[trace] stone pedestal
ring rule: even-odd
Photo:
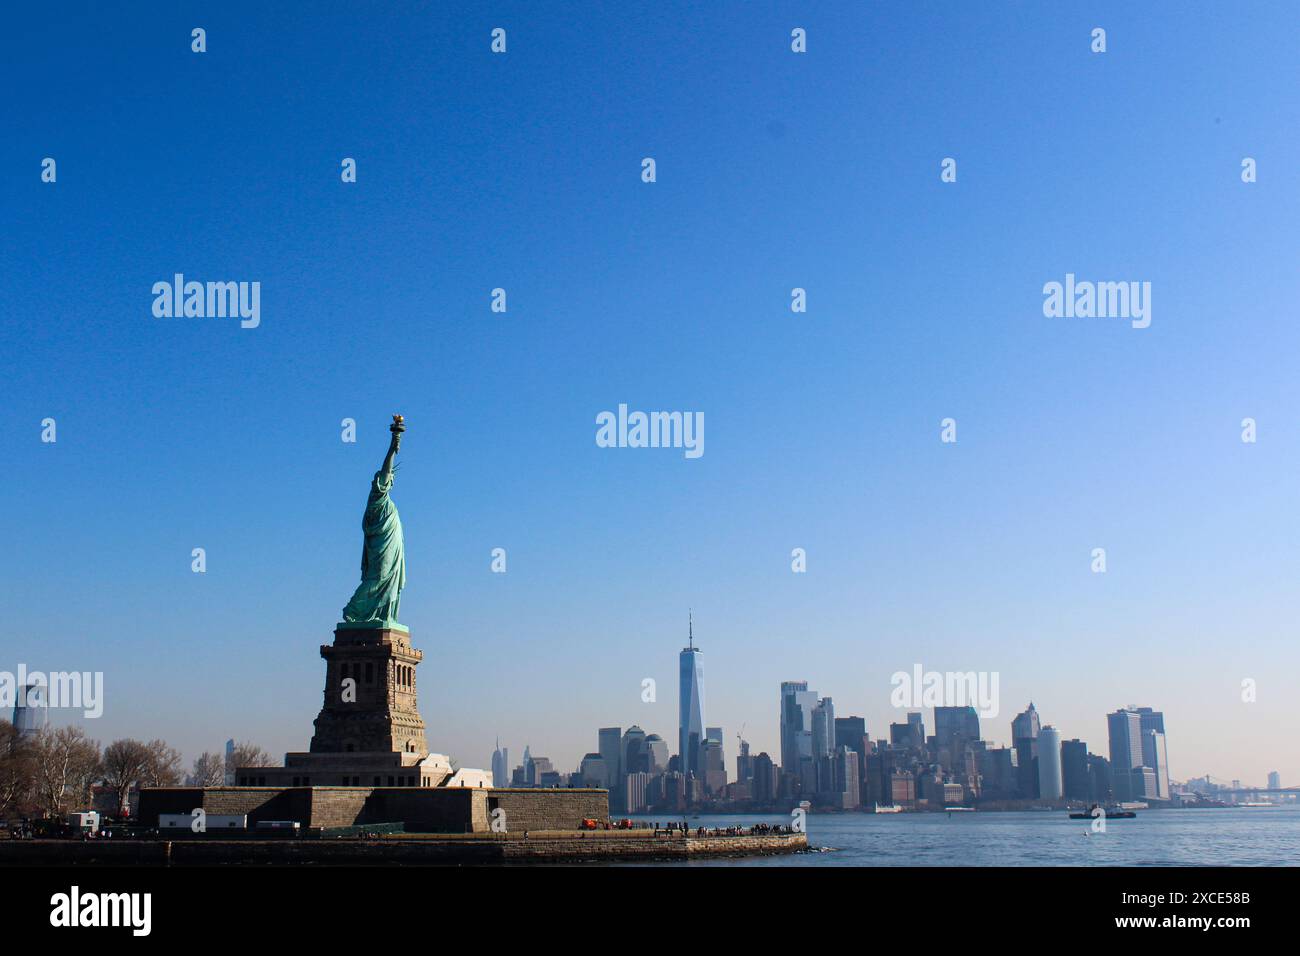
[[[320,787],[407,788],[490,788],[490,775],[481,770],[463,768],[454,772],[446,755],[428,752],[423,721],[418,710],[415,671],[423,655],[411,646],[408,628],[397,624],[375,626],[341,623],[336,626],[334,643],[319,647],[327,665],[323,706],[314,722],[315,730],[308,752],[289,752],[282,767],[237,767],[235,784],[240,787],[279,788]]]
[[[399,625],[372,627],[338,623],[333,644],[321,646],[320,653],[327,665],[323,707],[314,722],[315,732],[308,749],[312,753],[399,753],[423,756],[428,754],[424,724],[417,705],[416,668],[423,654],[411,646],[408,629]]]
[[[372,626],[343,623],[336,625],[334,643],[319,647],[327,666],[323,705],[314,723],[315,729],[308,752],[287,753],[283,767],[237,768],[236,783],[241,786],[278,787],[321,786],[402,787],[439,787],[454,776],[447,756],[429,753],[423,721],[418,709],[415,671],[423,654],[412,647],[408,629],[401,625]]]

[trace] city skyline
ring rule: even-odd
[[[681,753],[681,741],[688,739],[681,724],[683,718],[702,722],[703,670],[697,659],[704,649],[695,645],[692,611],[688,616],[688,646],[679,653],[676,739],[680,746],[671,754],[675,757]],[[1142,731],[1147,723],[1141,712],[1151,713],[1151,709],[1127,703],[1105,712],[1100,719],[1104,732],[1082,736],[1075,734],[1069,737],[1056,730],[1060,742],[1084,740],[1091,747],[1107,751],[1113,758],[1114,752],[1110,744],[1113,720],[1122,712],[1132,712],[1132,719],[1136,722],[1130,751],[1139,751],[1135,758],[1140,765],[1142,756],[1156,745],[1146,740]],[[922,714],[923,725],[940,736],[938,711],[964,709],[954,704],[938,704],[927,707],[891,707],[883,720],[874,721],[861,715],[862,708],[850,708],[854,717],[863,721],[872,740],[888,740],[889,724],[909,721],[909,715]],[[978,726],[978,738],[1000,747],[1017,747],[1015,725],[1025,714],[1013,717],[1007,712],[996,718],[981,717],[971,708],[970,718]],[[495,732],[493,750],[486,761],[467,754],[463,756],[448,747],[448,754],[462,765],[483,763],[495,779],[499,770],[509,775],[508,757],[511,736],[507,734],[507,747],[501,747],[501,734]],[[776,720],[775,746],[755,742],[761,739],[751,732],[746,734],[745,742],[752,754],[769,753],[777,765],[784,767],[790,753],[782,724],[783,719],[779,714]],[[808,691],[808,680],[784,680],[779,683],[783,702],[789,689],[807,699],[805,709],[811,719],[815,720],[817,710],[823,705],[831,705],[831,696],[821,698],[816,691]],[[61,708],[25,708],[33,716],[24,718],[28,723],[34,719],[55,727],[68,723],[81,725],[93,739],[99,720],[60,720]],[[1192,772],[1171,773],[1166,761],[1163,765],[1166,783],[1171,778],[1184,782],[1208,776],[1224,781],[1235,780],[1250,782],[1242,773],[1222,774],[1203,769]],[[566,772],[580,768],[583,754],[591,750],[578,747],[581,752],[573,761],[555,763],[556,768],[567,767]],[[1262,775],[1268,778],[1277,775],[1295,778],[1277,768],[1285,762],[1276,759]],[[690,689],[698,693],[691,707],[683,707],[680,695],[683,689]],[[764,719],[756,716],[743,718],[738,725],[748,728],[762,725]],[[191,753],[182,746],[182,751],[190,760],[213,748],[202,746]],[[1160,740],[1158,745],[1163,748],[1163,712],[1155,715],[1159,720]],[[534,739],[523,740],[525,764]],[[815,735],[811,724],[805,731],[810,746]],[[548,754],[559,753],[556,748],[543,746],[542,750]],[[654,705],[658,700],[648,701],[643,689],[640,701]],[[1035,713],[1034,702],[1030,699],[1026,713]],[[640,720],[613,729],[640,726]],[[497,753],[502,753],[506,763],[498,765]],[[20,707],[15,703],[13,717],[18,719]],[[928,710],[931,716],[930,722],[924,722],[924,714]],[[233,737],[223,745],[228,750],[233,743]],[[252,742],[262,745],[261,738],[250,738]],[[1007,731],[1003,736],[995,731],[1000,727]],[[1040,728],[1035,723],[1034,734],[1041,734]],[[136,736],[150,735],[146,729]],[[1044,722],[1041,729],[1048,729],[1050,725]],[[270,752],[276,753],[277,747],[269,747]],[[597,740],[597,751],[603,749]],[[733,760],[736,754],[728,752]]]
[[[542,759],[543,777],[526,756],[512,777],[515,785],[609,788],[612,813],[768,808],[805,799],[818,809],[898,808],[931,810],[946,807],[1013,809],[1028,805],[1099,804],[1118,807],[1209,805],[1222,796],[1237,800],[1263,790],[1277,791],[1274,800],[1300,796],[1300,787],[1281,788],[1281,773],[1270,771],[1266,785],[1194,775],[1171,786],[1163,711],[1130,705],[1107,714],[1108,738],[1092,752],[1087,741],[1065,737],[1055,726],[1041,724],[1033,702],[1011,720],[1012,747],[983,739],[975,707],[937,704],[933,708],[932,735],[927,735],[922,710],[912,710],[872,740],[861,716],[835,717],[831,698],[820,698],[803,680],[781,683],[782,764],[776,765],[768,752],[753,753],[742,729],[738,734],[734,782],[721,763],[723,727],[708,727],[707,742],[717,747],[717,760],[701,775],[677,754],[670,757],[661,737],[638,726],[600,728],[598,750],[587,753],[575,773],[560,772],[549,758]],[[684,731],[691,718],[684,710],[678,739],[690,739]]]
[[[1164,714],[1147,707],[1126,706],[1106,715],[1108,760],[1089,751],[1087,741],[1065,738],[1051,725],[1041,726],[1033,702],[1011,721],[1011,743],[988,748],[1000,742],[983,737],[975,707],[936,704],[931,708],[933,736],[925,735],[924,709],[906,709],[903,722],[891,722],[887,741],[883,732],[871,741],[872,753],[899,745],[898,728],[915,729],[917,740],[941,751],[955,735],[994,753],[1016,750],[1020,757],[1019,786],[1032,785],[1031,793],[1050,803],[1062,800],[1087,801],[1094,761],[1101,761],[1108,789],[1114,781],[1113,800],[1171,799],[1174,794],[1164,743]],[[617,793],[630,776],[645,785],[662,772],[682,773],[681,753],[671,755],[663,737],[634,725],[599,729],[597,750],[587,753],[577,767],[575,781],[569,781],[570,774],[556,770],[550,757],[533,757],[526,742],[521,764],[511,770],[508,748],[496,739],[488,773],[493,786],[603,786]],[[796,759],[803,750],[785,724],[795,709],[808,709],[815,728],[819,714],[823,722],[819,730],[807,732],[810,739],[822,736],[804,755],[829,756],[842,745],[860,750],[869,736],[865,718],[855,715],[835,719],[830,698],[818,698],[802,680],[781,683],[782,759]],[[32,736],[48,726],[48,710],[39,703],[44,693],[40,685],[26,685],[27,695],[13,706],[12,723],[19,735]],[[1273,770],[1262,787],[1248,781],[1215,779],[1210,774],[1178,780],[1179,793],[1198,792],[1201,783],[1235,792],[1282,790],[1281,773]],[[743,727],[736,735],[737,783],[754,778],[756,762],[780,770],[766,751],[752,752]],[[721,787],[730,783],[722,754],[724,729],[709,726],[706,742],[717,745],[719,781],[688,765],[688,775],[704,778],[714,800],[721,799]],[[1115,767],[1142,768],[1147,784],[1116,781]],[[626,758],[630,739],[644,742],[636,747],[648,763],[633,768]],[[225,742],[226,785],[232,785],[234,740]],[[690,680],[684,668],[682,687],[698,691],[700,671],[693,666]],[[683,727],[678,740],[692,739],[683,729],[696,715],[679,708]],[[997,789],[1008,781],[999,781],[995,775],[978,783]],[[859,806],[856,789],[844,809]],[[1046,752],[1037,742],[1042,737],[1052,741]],[[694,652],[693,635],[683,654]],[[856,777],[856,762],[844,771]],[[1039,760],[1045,752],[1055,755],[1049,760]],[[805,721],[799,720],[793,730],[797,733]],[[1300,789],[1294,786],[1286,789],[1296,795]]]
[[[1036,737],[1044,730],[1051,730],[1056,737],[1058,749],[1063,744],[1085,742],[1091,748],[1113,754],[1111,722],[1121,713],[1131,712],[1133,719],[1144,728],[1149,717],[1159,729],[1163,749],[1163,712],[1153,712],[1152,708],[1138,706],[1130,703],[1117,707],[1116,711],[1105,713],[1101,718],[1106,732],[1092,737],[1068,736],[1050,724],[1034,725],[1033,732]],[[939,711],[957,711],[969,709],[964,705],[938,704],[931,707],[894,709],[892,716],[898,718],[875,725],[855,712],[849,719],[861,720],[873,741],[889,740],[888,728],[890,724],[908,722],[909,715],[924,714],[928,708],[932,716],[932,722],[922,724],[934,731],[934,737],[944,737]],[[1015,724],[1023,718],[1024,714],[1006,718],[1003,722],[1010,732],[1004,737],[988,733],[985,727],[997,725],[997,721],[989,718],[981,719],[972,708],[969,717],[976,724],[973,733],[976,738],[1001,747],[1014,748],[1016,744]],[[755,746],[752,734],[743,736],[743,744],[751,754],[766,753],[780,760],[779,766],[786,767],[791,759],[790,755],[799,753],[794,742],[787,744],[783,728],[778,732],[779,746]],[[815,719],[815,709],[831,703],[831,697],[820,698],[816,692],[808,690],[809,681],[781,681],[782,710],[788,689],[807,698],[807,710]],[[697,666],[688,670],[685,663],[688,650],[693,656],[703,650],[694,646],[693,621],[688,624],[688,648],[682,650],[681,688],[697,688],[701,672]],[[1168,781],[1172,778],[1184,782],[1206,776],[1219,776],[1206,771],[1178,774],[1172,774],[1162,748],[1159,770],[1163,775],[1164,787],[1160,795],[1167,795]],[[1149,746],[1140,731],[1136,731],[1137,763],[1133,766],[1142,766],[1142,757],[1149,754]],[[691,720],[692,709],[681,707],[679,698],[679,723],[677,735],[679,742],[687,738],[681,722],[684,717]],[[597,745],[597,752],[612,753],[617,750],[619,738],[615,735],[608,746]],[[1280,777],[1280,772],[1275,769],[1266,772],[1267,778]],[[581,756],[572,762],[572,769],[580,768],[582,761]],[[753,720],[741,721],[742,728],[753,726]],[[1027,714],[1035,711],[1034,702],[1029,700]],[[1232,777],[1220,777],[1221,780],[1241,780],[1240,774]],[[606,730],[621,731],[625,727],[621,724]],[[807,732],[810,743],[814,738],[814,733],[810,728]],[[642,727],[639,721],[626,726],[632,728]],[[681,743],[673,756],[679,756],[682,752]],[[501,751],[499,737],[495,750]],[[1058,764],[1055,771],[1059,777],[1061,768]],[[742,743],[741,731],[735,736]],[[832,709],[830,719],[835,720]],[[778,719],[778,728],[783,725]],[[721,740],[726,741],[725,733]]]

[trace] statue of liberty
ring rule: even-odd
[[[403,531],[397,510],[389,495],[394,475],[394,461],[405,426],[401,415],[394,415],[390,429],[392,437],[388,451],[380,471],[375,473],[363,518],[364,543],[361,564],[361,581],[343,612],[343,622],[354,624],[393,625],[397,623],[401,592],[406,582]]]

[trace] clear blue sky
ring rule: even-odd
[[[324,679],[318,653],[357,581],[363,503],[395,411],[409,422],[393,496],[405,524],[409,580],[401,612],[425,658],[418,677],[431,746],[486,767],[494,737],[573,769],[602,725],[634,723],[676,741],[676,659],[691,606],[705,663],[706,724],[724,726],[732,774],[735,731],[777,754],[778,682],[802,678],[881,735],[890,719],[889,674],[912,668],[999,671],[1003,713],[984,732],[1006,742],[1012,715],[1032,698],[1047,722],[1105,754],[1104,713],[1128,702],[1165,710],[1172,774],[1300,781],[1296,483],[1300,468],[1296,171],[1300,164],[1295,45],[1300,9],[1286,4],[855,3],[580,6],[403,3],[268,10],[261,4],[75,5],[7,10],[0,48],[4,135],[0,137],[3,548],[0,552],[0,668],[104,670],[109,700],[94,736],[163,736],[191,757],[235,735],[279,752],[306,747]],[[594,416],[618,406],[706,413],[706,453],[596,448]],[[261,323],[152,317],[151,285],[179,271],[191,279],[261,281]],[[1152,324],[1043,317],[1041,286],[1065,277],[1152,282]],[[1108,549],[1108,574],[1089,573],[1092,548]],[[508,574],[489,573],[493,547],[508,549]],[[508,54],[489,53],[490,30],[508,30]],[[958,443],[940,444],[939,421],[957,419]],[[340,182],[341,158],[357,158],[358,183]],[[361,425],[355,446],[339,441],[343,417]],[[789,51],[794,26],[808,30],[808,54]],[[794,286],[808,289],[808,313],[790,313]],[[1106,54],[1089,52],[1092,27],[1108,30]],[[1259,421],[1258,444],[1239,441],[1245,416]],[[790,573],[793,547],[808,550],[808,573]],[[508,314],[488,310],[496,286],[508,289]],[[958,182],[940,183],[940,161],[957,158]],[[44,417],[58,420],[57,444],[39,442]],[[1258,160],[1258,183],[1240,182],[1244,156]],[[641,703],[642,678],[658,680],[658,703]],[[194,26],[207,29],[207,54],[189,51]],[[45,156],[58,160],[56,185],[39,181]],[[1258,680],[1258,702],[1241,703],[1241,679]],[[193,547],[207,549],[207,574],[190,572]],[[640,182],[644,156],[657,159],[657,183]]]

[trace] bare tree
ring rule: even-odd
[[[259,746],[250,742],[237,742],[229,753],[225,766],[227,772],[233,775],[238,767],[259,767],[274,766],[273,761],[269,754]]]
[[[11,812],[22,812],[34,795],[34,775],[33,744],[31,740],[20,735],[15,726],[8,721],[0,719],[0,819],[5,819]]]
[[[33,778],[36,805],[47,816],[59,816],[73,804],[85,806],[89,802],[91,785],[99,772],[101,757],[99,743],[90,739],[80,727],[66,726],[55,730],[47,728],[40,730],[33,739],[32,747],[34,768]]]
[[[188,778],[188,785],[202,787],[214,787],[223,786],[225,779],[225,760],[224,755],[212,752],[205,752],[194,761],[192,772]]]
[[[71,748],[74,754],[68,778],[68,792],[70,797],[77,806],[89,809],[93,802],[93,786],[102,779],[102,752],[99,742],[88,738],[80,728],[67,727],[62,730],[72,736],[62,745]]]
[[[181,768],[182,757],[180,753],[158,738],[145,745],[149,752],[150,760],[144,771],[140,782],[141,786],[158,787],[174,786],[180,783],[183,775]]]
[[[103,767],[106,785],[117,794],[118,816],[129,816],[130,790],[142,781],[154,763],[154,754],[148,744],[130,738],[115,741],[104,750]]]

